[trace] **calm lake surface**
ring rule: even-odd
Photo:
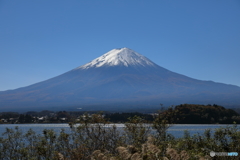
[[[211,129],[214,132],[215,129],[222,127],[226,127],[228,125],[223,125],[209,124],[211,125],[203,124],[177,124],[172,126],[168,129],[168,133],[169,133],[176,137],[182,137],[185,129],[189,131],[191,135],[199,133],[200,134],[205,133],[203,132],[207,129]],[[28,131],[30,128],[34,130],[36,133],[41,134],[44,129],[52,129],[56,132],[60,132],[62,128],[65,129],[66,132],[71,130],[68,124],[61,124],[57,123],[59,124],[1,124],[0,127],[0,136],[5,132],[6,128],[14,128],[17,126],[24,132]],[[120,129],[124,127],[124,124],[114,124]],[[240,125],[237,126],[240,127]],[[110,126],[112,125],[111,123]]]

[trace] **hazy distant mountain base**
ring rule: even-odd
[[[113,104],[109,103],[111,104],[102,104],[82,105],[56,105],[46,106],[43,104],[38,106],[34,105],[33,106],[29,105],[25,105],[14,107],[3,107],[1,108],[1,112],[6,112],[11,111],[18,112],[37,111],[47,110],[52,111],[83,111],[87,112],[92,111],[100,111],[119,112],[135,112],[146,113],[155,112],[159,111],[163,106],[165,109],[169,107],[174,106],[181,104],[187,104],[185,103],[180,103],[176,104],[170,103],[155,103],[157,104],[149,103],[128,103],[130,104],[117,103]],[[236,109],[240,108],[240,105],[224,105],[225,108],[236,108]],[[200,103],[199,104],[203,104],[207,105],[207,103]],[[214,103],[208,103],[208,105],[211,104],[216,104]],[[198,104],[198,103],[191,103],[194,104]]]
[[[82,111],[86,112],[93,111],[100,111],[119,112],[138,112],[143,113],[156,112],[161,108],[160,105],[83,105],[81,106],[58,106],[44,107],[46,106],[40,107],[11,107],[1,108],[1,112],[9,112],[9,111],[14,112],[18,112],[37,111],[47,110],[52,111]]]
[[[141,109],[148,109],[162,104],[165,106],[182,104],[186,103],[193,104],[217,104],[226,107],[235,107],[240,105],[240,87],[236,86],[208,81],[197,80],[168,70],[159,66],[145,57],[127,48],[121,48],[112,50],[100,57],[84,65],[51,79],[18,89],[0,92],[0,109],[20,109],[29,108],[26,110],[34,110],[38,108],[59,108],[83,108],[89,111],[92,107],[95,110],[139,110],[141,106],[145,106]]]

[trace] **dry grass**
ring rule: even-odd
[[[65,160],[64,156],[60,153],[58,153],[57,156],[58,156],[58,160]]]
[[[92,153],[91,160],[109,160],[108,156],[103,153],[99,150],[97,150]]]
[[[184,150],[180,152],[180,154],[177,152],[178,151],[172,148],[168,147],[166,151],[166,153],[170,158],[172,160],[188,160],[189,158],[189,157],[188,153]]]

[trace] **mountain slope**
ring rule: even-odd
[[[86,105],[101,104],[113,104],[117,103],[132,104],[157,104],[161,103],[168,104],[191,103],[199,103],[204,104],[209,103],[213,104],[214,103],[222,105],[236,105],[240,104],[240,87],[207,81],[201,81],[179,74],[170,71],[159,66],[145,57],[128,48],[123,48],[119,49],[114,49],[84,65],[51,79],[18,89],[0,92],[0,107],[19,107],[54,106]]]

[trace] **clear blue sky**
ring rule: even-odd
[[[65,0],[0,0],[0,91],[17,88],[30,85],[53,77],[85,64],[114,48],[128,47],[147,57],[157,64],[172,71],[183,74],[190,77],[202,80],[210,80],[240,86],[240,0],[177,0],[173,1],[165,0],[73,0],[69,1]]]

